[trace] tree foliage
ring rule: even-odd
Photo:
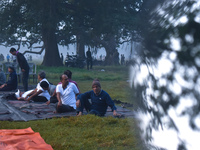
[[[119,0],[103,1],[99,0],[95,1],[89,0],[84,1],[70,0],[45,0],[39,1],[35,0],[31,1],[25,0],[14,0],[10,1],[6,0],[7,1],[1,1],[0,8],[0,20],[3,22],[0,26],[0,43],[6,46],[17,45],[19,50],[21,45],[27,45],[31,49],[35,43],[42,43],[40,54],[45,49],[45,54],[43,64],[47,66],[61,65],[61,62],[59,58],[58,45],[66,45],[76,43],[77,45],[77,51],[83,58],[84,54],[84,47],[85,45],[93,47],[104,47],[106,50],[108,58],[114,54],[122,41],[130,41],[132,36],[137,30],[138,25],[137,18],[140,8],[142,5],[143,1],[139,0],[126,0],[128,1]],[[48,60],[52,57],[51,61]]]
[[[136,79],[140,75],[138,70],[147,70],[146,75],[143,79],[143,81],[134,81],[133,87],[135,90],[135,95],[138,102],[138,107],[143,111],[150,114],[152,117],[147,128],[147,137],[151,138],[151,132],[153,128],[156,129],[164,125],[169,128],[172,128],[179,133],[179,129],[176,125],[175,120],[171,117],[170,113],[172,109],[179,109],[177,113],[179,117],[189,117],[188,123],[193,130],[199,131],[200,129],[197,123],[197,120],[200,114],[200,104],[199,91],[200,79],[199,75],[200,71],[200,36],[199,38],[200,24],[199,13],[200,11],[198,1],[175,1],[167,1],[163,4],[161,4],[151,13],[147,24],[148,27],[143,34],[144,38],[142,47],[139,51],[133,69],[136,73],[132,74]],[[179,149],[186,149],[186,143],[184,143],[180,137]],[[187,103],[189,105],[182,106]]]

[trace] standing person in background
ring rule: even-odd
[[[64,60],[62,52],[61,55],[61,60],[63,64],[63,58]]]
[[[6,76],[2,69],[0,67],[0,86],[4,84],[6,81]]]
[[[16,50],[15,48],[11,48],[10,51],[11,54],[15,56],[16,56],[17,60],[22,72],[22,80],[24,88],[24,91],[27,91],[28,89],[28,84],[29,72],[29,68],[30,70],[28,63],[23,54],[17,51]]]
[[[90,49],[89,47],[87,53],[86,51],[87,61],[87,68],[89,71],[89,65],[91,70],[92,68],[92,58]]]
[[[7,62],[9,62],[10,58],[9,54],[7,54],[7,55],[6,59],[7,57]]]

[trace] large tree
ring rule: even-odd
[[[106,64],[110,65],[111,64],[119,64],[119,58],[118,54],[117,49],[122,42],[130,42],[132,35],[137,29],[139,20],[137,17],[139,13],[140,8],[143,1],[139,0],[130,0],[126,1],[120,0],[115,0],[105,1],[107,0],[99,1],[95,1],[88,0],[84,1],[71,1],[78,11],[72,11],[71,15],[73,19],[73,31],[77,38],[77,53],[81,55],[84,54],[84,46],[90,46],[96,48],[105,48],[106,52]]]
[[[177,118],[184,118],[188,121],[183,124],[190,126],[194,131],[200,131],[199,122],[200,107],[199,88],[200,79],[199,75],[200,71],[200,33],[199,35],[200,28],[199,9],[197,1],[167,1],[163,4],[159,5],[159,7],[150,13],[148,20],[146,20],[146,27],[142,35],[144,39],[140,50],[138,50],[138,54],[135,58],[135,65],[133,65],[133,80],[134,96],[138,103],[138,107],[144,112],[149,114],[150,118],[146,129],[147,137],[151,137],[152,129],[167,128],[172,129],[179,133],[180,131],[180,127],[176,121]],[[177,149],[188,149],[190,146],[184,138],[181,133],[177,135],[180,141],[177,144]],[[144,74],[140,74],[142,69]],[[176,115],[172,114],[174,111]]]
[[[6,46],[18,45],[20,49],[21,44],[27,45],[31,50],[35,43],[40,43],[43,45],[38,53],[40,53],[45,50],[44,61],[41,63],[46,66],[59,66],[63,64],[59,58],[58,44],[65,45],[73,43],[77,43],[77,54],[82,57],[84,57],[85,52],[83,47],[88,46],[99,48],[100,47],[104,47],[107,53],[106,60],[107,64],[115,64],[119,62],[118,59],[119,59],[117,49],[122,42],[129,42],[133,36],[133,33],[137,33],[139,19],[137,18],[141,5],[144,2],[140,0],[129,0],[125,1],[121,0],[112,0],[108,1],[104,0],[103,1],[99,0],[95,1],[91,0],[82,1],[74,0],[44,0],[40,1],[36,0],[31,1],[29,0],[10,0],[6,1],[1,1],[0,10],[0,18],[1,22],[0,29],[0,44],[4,44]],[[35,53],[33,50],[28,52]],[[114,60],[116,61],[109,61]]]
[[[34,0],[31,1],[27,0],[14,0],[12,1],[1,1],[0,10],[0,18],[1,22],[0,29],[0,42],[6,46],[18,45],[18,50],[21,44],[26,45],[30,48],[32,48],[34,44],[42,43],[41,51],[36,53],[40,53],[45,50],[44,60],[43,60],[42,64],[46,66],[58,66],[63,65],[59,55],[58,48],[58,44],[62,44],[65,45],[69,44],[72,36],[69,31],[70,31],[70,26],[66,27],[68,16],[68,10],[73,8],[67,1],[63,0],[44,0],[40,1]]]

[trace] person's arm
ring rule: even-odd
[[[122,115],[116,112],[118,111],[115,110],[113,110],[113,116],[120,116]]]
[[[52,95],[53,96],[51,97],[56,96],[56,89],[55,89]]]
[[[62,106],[62,104],[60,92],[58,92],[56,93],[58,101],[57,107],[58,106]]]
[[[38,91],[33,94],[28,98],[25,100],[29,101],[35,96],[37,96],[43,92],[44,91],[40,90]]]
[[[26,100],[26,99],[35,93],[37,93],[37,89],[34,90],[28,94],[27,95],[24,99]]]
[[[80,98],[81,100],[81,94],[79,94],[78,96],[77,94],[76,101],[76,106],[77,108],[81,106]]]
[[[108,93],[106,100],[106,102],[110,108],[111,108],[113,112],[113,116],[121,116],[119,115],[121,114],[117,113],[117,109],[113,101],[109,95]]]

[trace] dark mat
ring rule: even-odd
[[[46,103],[42,102],[31,102],[14,100],[7,100],[3,99],[1,93],[0,95],[0,120],[19,121],[25,121],[34,120],[51,118],[56,117],[65,117],[76,116],[76,112],[56,113],[55,112],[56,108],[56,104],[50,103],[52,104],[47,105]],[[135,117],[135,113],[130,109],[124,108],[120,106],[117,105],[117,109],[118,113],[122,114],[123,117]],[[107,116],[113,116],[113,114],[110,108],[108,108],[106,115]],[[83,113],[86,114],[86,112]]]

